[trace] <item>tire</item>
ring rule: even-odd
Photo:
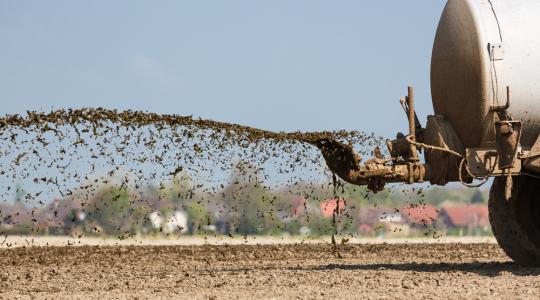
[[[489,217],[493,233],[498,243],[508,256],[518,264],[526,266],[540,266],[540,180],[530,177],[521,175],[513,178],[513,186],[511,199],[507,201],[505,198],[505,184],[506,178],[495,178],[490,192],[489,205]]]

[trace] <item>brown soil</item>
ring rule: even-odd
[[[340,245],[338,255],[332,251],[332,246],[325,244],[291,245],[180,246],[40,247],[0,249],[0,298],[99,298],[200,298],[204,299],[239,298],[417,298],[536,298],[540,292],[540,269],[521,267],[511,262],[495,244],[412,244]]]

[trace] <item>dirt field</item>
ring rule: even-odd
[[[431,244],[402,244],[340,245],[336,253],[329,244],[247,245],[148,246],[19,247],[0,249],[0,298],[125,298],[189,298],[210,299],[233,298],[360,298],[490,298],[494,297],[533,298],[540,294],[540,269],[520,267],[510,262],[496,244],[467,244],[435,243]]]

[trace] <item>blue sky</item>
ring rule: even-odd
[[[0,0],[0,96],[3,113],[21,113],[26,110],[85,106],[145,110],[162,113],[176,113],[239,123],[272,130],[303,131],[346,129],[373,131],[379,135],[393,136],[396,130],[406,130],[405,117],[397,101],[410,83],[417,88],[417,106],[422,120],[432,111],[429,87],[429,74],[431,50],[437,24],[446,0],[330,1],[305,0],[239,1],[16,1]]]

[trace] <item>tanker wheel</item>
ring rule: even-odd
[[[527,266],[540,266],[540,180],[522,175],[513,178],[513,186],[511,199],[507,201],[504,196],[505,192],[505,182],[506,178],[495,178],[490,192],[489,205],[489,217],[493,233],[498,243],[508,256],[513,259],[516,263]]]

